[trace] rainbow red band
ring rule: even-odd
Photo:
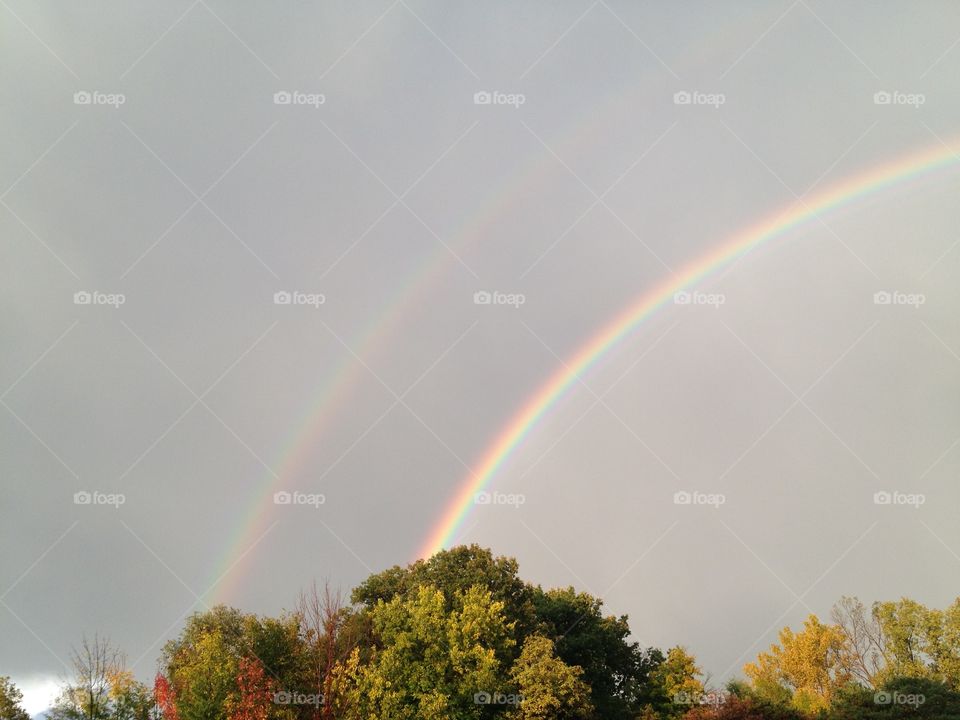
[[[675,293],[690,289],[702,280],[757,246],[814,220],[819,216],[842,207],[862,198],[936,170],[960,164],[960,156],[943,145],[891,162],[836,184],[804,201],[798,201],[732,237],[729,241],[683,268],[679,273],[647,291],[596,334],[549,378],[519,409],[482,455],[477,470],[466,478],[421,548],[418,557],[428,557],[445,548],[455,537],[474,504],[474,496],[484,488],[545,414],[598,359],[610,351],[656,310],[669,302]]]

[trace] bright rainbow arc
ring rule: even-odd
[[[615,347],[643,321],[671,300],[675,293],[688,289],[763,243],[781,236],[827,212],[835,210],[864,197],[909,180],[958,163],[958,156],[948,147],[940,146],[881,166],[834,185],[803,202],[797,201],[773,215],[737,234],[716,249],[702,256],[642,295],[587,342],[530,397],[493,441],[481,458],[478,470],[468,476],[424,544],[418,557],[427,558],[445,548],[453,539],[472,508],[474,496],[484,488],[547,412],[597,360]]]
[[[314,438],[318,437],[350,399],[350,392],[369,373],[364,365],[346,354],[343,362],[326,382],[317,388],[306,402],[299,421],[293,424],[297,430],[278,454],[277,470],[255,489],[235,533],[231,537],[211,579],[214,587],[210,595],[216,601],[226,600],[243,578],[243,572],[230,572],[268,530],[272,495],[298,474],[305,464]],[[434,257],[405,282],[389,306],[388,312],[374,319],[369,323],[356,346],[357,356],[364,358],[387,347],[392,336],[401,331],[401,320],[420,297],[452,263],[452,256],[441,246]],[[537,154],[528,161],[522,171],[516,172],[507,188],[498,188],[487,202],[480,205],[482,210],[465,219],[461,228],[454,236],[482,236],[489,218],[497,217],[504,208],[523,196],[522,189],[533,182],[531,176],[542,171],[543,154]]]
[[[238,564],[256,545],[269,528],[271,496],[305,469],[314,442],[335,419],[349,400],[351,391],[367,374],[362,365],[346,357],[329,379],[312,390],[305,399],[299,421],[293,424],[293,432],[276,455],[276,474],[271,474],[253,489],[239,521],[211,575],[211,596],[217,600],[226,600],[245,576]],[[359,342],[351,341],[360,357],[384,351],[393,335],[402,330],[402,321],[413,305],[422,300],[422,295],[452,264],[452,257],[445,248],[439,247],[434,257],[404,283],[383,314],[371,319]],[[514,171],[505,186],[493,185],[489,197],[464,219],[454,237],[469,245],[493,230],[488,226],[511,205],[522,201],[526,188],[537,186],[536,175],[548,172],[553,166],[548,155],[536,152]],[[623,92],[616,92],[605,99],[603,107],[591,106],[585,117],[571,122],[561,137],[572,138],[573,147],[562,143],[557,146],[575,155],[579,146],[586,146],[602,133],[598,121],[602,118],[621,115],[616,106],[631,97]],[[728,41],[736,35],[730,26],[713,26],[708,37],[691,44],[702,51],[698,54],[689,54],[675,67],[682,76],[687,68],[703,60],[703,52],[716,46],[716,38]],[[739,31],[745,37],[753,37],[774,19],[759,13],[740,20],[747,23]]]

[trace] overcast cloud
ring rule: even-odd
[[[374,571],[413,559],[466,477],[527,397],[634,299],[757,221],[871,169],[944,145],[960,152],[960,7],[949,2],[877,3],[379,2],[265,4],[219,0],[82,4],[5,0],[0,8],[0,154],[0,340],[0,473],[0,672],[32,688],[63,672],[62,661],[83,632],[108,634],[149,679],[164,640],[178,633],[184,614],[220,601],[259,613],[279,613],[314,576],[349,588]],[[907,595],[939,607],[957,595],[960,408],[959,163],[856,201],[767,243],[695,289],[722,297],[723,305],[666,305],[586,373],[541,421],[491,482],[490,490],[525,496],[522,506],[477,506],[457,537],[518,558],[523,576],[547,586],[574,585],[601,595],[644,645],[686,644],[717,681],[727,678],[775,638],[776,630],[853,593],[867,602]],[[522,306],[474,304],[475,291],[523,294]],[[324,495],[323,505],[275,505],[277,490]],[[675,504],[678,490],[723,495],[720,507]],[[74,503],[75,492],[123,494],[120,506]],[[875,504],[882,491],[923,495],[923,505]],[[922,302],[875,304],[879,291],[921,295]],[[274,293],[296,291],[300,304],[275,304]]]

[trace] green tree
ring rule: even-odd
[[[853,677],[862,684],[871,687],[879,687],[887,680],[898,677],[926,678],[943,681],[955,689],[960,689],[960,598],[944,610],[930,609],[910,598],[875,603],[868,615],[861,601],[845,597],[833,609],[832,618],[844,634],[843,662]]]
[[[792,708],[791,704],[793,693],[778,682],[775,682],[773,687],[758,688],[755,683],[733,678],[725,684],[724,690],[716,692],[720,697],[737,698],[744,700],[751,700],[755,706],[767,706],[781,708]]]
[[[414,596],[423,586],[439,589],[443,594],[445,611],[456,610],[465,590],[477,586],[485,588],[494,601],[502,603],[506,620],[512,627],[513,644],[497,657],[506,666],[512,665],[529,635],[542,635],[553,641],[557,657],[570,666],[583,668],[583,679],[591,689],[591,702],[599,715],[610,720],[632,720],[648,704],[665,705],[668,701],[650,680],[649,673],[664,659],[659,650],[644,650],[630,640],[630,630],[627,617],[603,616],[602,601],[586,593],[578,593],[571,588],[545,591],[520,580],[516,559],[492,556],[490,551],[471,544],[443,551],[426,560],[420,560],[405,568],[395,567],[370,577],[353,591],[352,600],[363,607],[367,615],[381,602],[388,603],[396,598]],[[361,647],[358,663],[362,666],[368,663],[370,652]]]
[[[441,551],[427,560],[419,560],[405,568],[397,566],[371,576],[353,590],[351,600],[371,610],[380,601],[389,602],[396,597],[416,593],[423,585],[437,588],[444,594],[447,610],[452,609],[464,592],[476,585],[487,589],[494,600],[503,603],[505,616],[514,624],[514,657],[527,634],[534,631],[536,622],[532,600],[534,592],[532,587],[519,578],[519,567],[515,558],[494,557],[491,551],[474,544]]]
[[[151,720],[154,708],[154,699],[148,687],[136,680],[132,672],[122,667],[116,667],[108,675],[108,694],[111,705],[111,720]]]
[[[873,607],[873,615],[879,626],[883,641],[883,651],[885,666],[880,674],[882,681],[895,677],[911,677],[918,678],[935,676],[928,653],[935,650],[930,641],[932,636],[937,636],[937,628],[930,623],[936,623],[936,619],[929,609],[914,600],[903,598],[898,601],[877,602]]]
[[[555,655],[554,644],[550,639],[537,635],[531,635],[525,642],[520,655],[511,670],[511,677],[519,691],[519,707],[508,716],[513,720],[586,720],[594,715],[589,699],[590,688],[582,680],[583,671],[580,667],[567,665]]]
[[[0,720],[30,720],[30,716],[22,706],[23,694],[17,687],[8,676],[0,676]]]
[[[177,713],[182,720],[226,720],[228,715],[228,703],[237,690],[236,678],[238,673],[240,657],[234,652],[221,629],[205,629],[191,638],[189,643],[180,643],[170,660],[167,671],[170,675],[175,692]]]
[[[960,715],[960,695],[943,682],[926,678],[899,677],[889,680],[876,690],[857,685],[851,685],[837,693],[834,704],[821,716],[822,720],[956,720]]]
[[[946,683],[954,690],[960,690],[960,597],[943,611],[937,611],[936,622],[927,623],[930,630],[928,634],[928,646],[938,677]]]
[[[298,615],[286,615],[280,618],[260,617],[221,605],[191,616],[179,636],[165,645],[161,665],[165,676],[170,680],[177,712],[181,720],[226,720],[232,703],[240,702],[241,689],[238,681],[242,662],[255,659],[276,689],[293,693],[318,693],[315,673],[311,672],[308,655],[302,637]],[[309,716],[314,708],[310,706],[275,705],[269,709],[271,716],[277,720],[284,718],[291,720],[294,715]]]
[[[163,663],[175,667],[179,657],[207,635],[217,634],[225,650],[237,660],[243,657],[255,657],[262,663],[267,674],[283,681],[297,677],[304,669],[304,660],[300,643],[300,624],[297,614],[286,615],[280,618],[261,617],[219,604],[208,611],[193,614],[187,621],[179,637],[167,643],[163,651]]]
[[[701,678],[703,674],[694,657],[682,647],[678,646],[669,649],[663,661],[651,672],[651,680],[663,696],[670,699],[673,710],[668,714],[679,714],[688,708],[684,706],[697,702],[705,694],[705,688]]]
[[[357,650],[339,672],[335,683],[344,718],[395,720],[461,720],[483,717],[487,707],[477,702],[478,693],[501,693],[509,690],[505,669],[500,659],[513,646],[512,625],[505,620],[503,602],[494,600],[489,590],[479,585],[460,592],[451,604],[438,588],[423,585],[411,593],[396,594],[388,603],[380,599],[370,612],[377,645],[370,662],[361,664]]]
[[[555,642],[556,655],[567,664],[583,668],[583,679],[591,689],[591,702],[600,716],[609,720],[633,720],[647,704],[665,708],[670,701],[651,679],[650,674],[665,659],[658,649],[642,650],[638,643],[629,641],[630,629],[627,616],[604,616],[602,611],[603,601],[587,593],[578,593],[572,588],[544,591],[537,587],[534,596],[534,606],[541,633]]]

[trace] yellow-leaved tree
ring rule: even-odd
[[[843,661],[844,635],[837,626],[824,624],[812,613],[804,622],[804,628],[796,634],[787,626],[779,632],[779,644],[771,645],[769,652],[760,653],[756,662],[745,665],[744,670],[757,695],[776,703],[788,702],[797,709],[806,712],[815,712],[827,707],[836,691],[851,680],[850,673],[845,669]]]
[[[651,672],[651,680],[661,689],[663,694],[675,707],[677,712],[681,712],[687,709],[692,705],[699,704],[703,699],[705,688],[701,678],[703,674],[701,669],[696,662],[696,658],[682,646],[669,648],[663,661]]]

